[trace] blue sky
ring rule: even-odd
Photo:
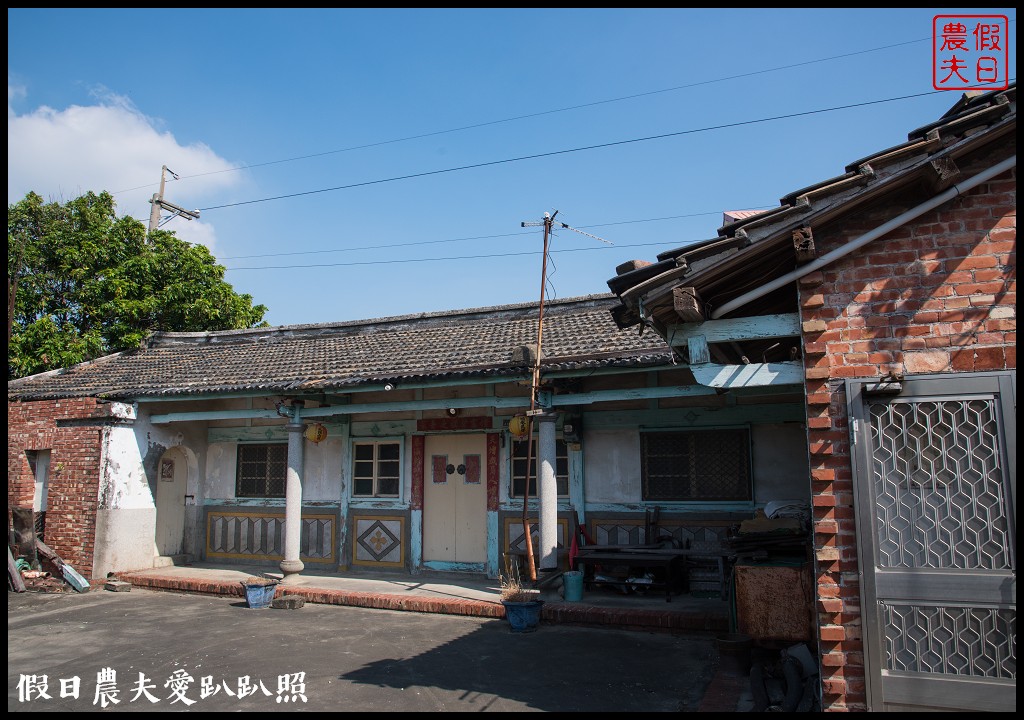
[[[66,201],[88,190],[113,192],[120,212],[146,221],[163,164],[182,178],[167,183],[166,200],[202,211],[199,221],[171,220],[163,227],[211,248],[235,289],[268,306],[272,325],[328,322],[536,301],[540,291],[542,237],[539,228],[520,227],[558,209],[558,220],[614,244],[563,229],[552,239],[548,298],[603,293],[618,264],[717,235],[722,211],[772,206],[792,191],[840,174],[848,163],[906,140],[907,132],[938,119],[962,93],[932,91],[932,18],[938,14],[1004,14],[1010,19],[1008,77],[1016,79],[1015,9],[520,9],[156,10],[8,8],[8,203],[34,190],[47,199]],[[913,95],[923,96],[762,122],[753,121]]]

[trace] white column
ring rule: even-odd
[[[284,575],[283,581],[288,582],[304,569],[304,565],[300,558],[303,453],[304,449],[304,426],[300,418],[300,405],[295,410],[295,415],[286,427],[288,431],[288,453],[286,483],[286,497],[284,557],[279,566]]]
[[[538,494],[540,502],[540,521],[538,554],[540,559],[539,566],[541,570],[555,570],[558,564],[557,549],[557,503],[558,499],[556,475],[557,457],[555,421],[558,413],[546,413],[535,418],[539,425],[539,437],[537,459]]]

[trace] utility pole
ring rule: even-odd
[[[538,414],[537,403],[540,380],[544,305],[546,282],[546,268],[550,235],[554,218],[558,213],[557,209],[553,215],[545,212],[543,221],[534,223],[521,222],[521,227],[543,226],[543,252],[537,339],[532,373],[530,410],[527,414],[528,418],[527,453],[526,471],[524,480],[522,521],[527,558],[526,562],[531,582],[536,582],[537,578],[535,565],[531,530],[528,518],[528,505],[533,447],[533,417]]]
[[[546,282],[546,271],[550,239],[558,211],[551,214],[545,212],[542,222],[521,222],[522,227],[543,226],[543,252],[537,340],[532,373],[530,409],[527,413],[528,421],[527,459],[523,497],[523,510],[522,521],[528,571],[531,582],[537,582],[532,536],[528,516],[528,506],[531,471],[533,460],[533,436],[534,418],[541,415],[541,427],[537,477],[540,517],[541,564],[556,563],[550,567],[542,567],[541,570],[554,570],[557,566],[557,541],[555,527],[557,523],[557,497],[556,479],[552,473],[555,460],[554,416],[546,415],[548,408],[538,408],[541,382],[540,375]],[[560,222],[559,226],[611,245],[609,241]],[[546,461],[551,467],[541,465]]]
[[[149,226],[149,232],[156,230],[160,224],[160,213],[162,209],[171,211],[172,215],[167,220],[176,216],[182,216],[187,220],[198,219],[200,214],[198,209],[190,211],[164,200],[166,174],[170,173],[176,180],[180,177],[164,165],[161,172],[160,188],[158,193],[154,193],[150,201],[152,205]]]

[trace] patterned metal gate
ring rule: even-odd
[[[921,376],[900,383],[846,382],[851,423],[858,546],[861,570],[863,629],[869,710],[1016,710],[1016,636],[1015,373]]]

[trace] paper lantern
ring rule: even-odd
[[[517,439],[525,438],[529,432],[529,422],[526,416],[522,415],[517,415],[509,420],[509,431],[512,436]]]
[[[304,433],[304,437],[313,443],[317,444],[325,439],[328,433],[326,427],[319,423],[313,423],[307,427]]]

